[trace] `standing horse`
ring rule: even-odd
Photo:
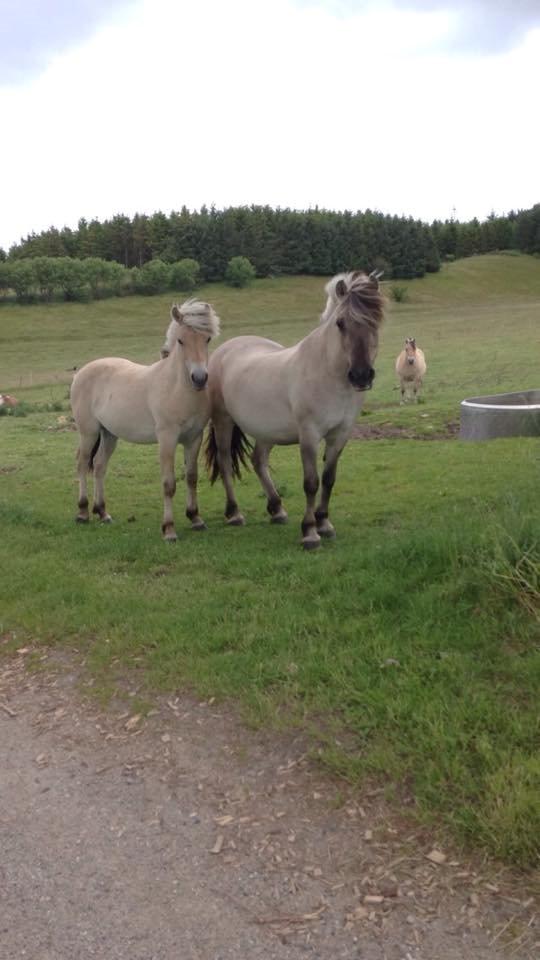
[[[172,505],[176,484],[174,464],[176,447],[179,442],[184,445],[187,489],[186,514],[195,530],[204,529],[205,525],[198,512],[197,497],[197,460],[204,428],[209,418],[208,369],[208,344],[219,332],[219,319],[209,304],[190,299],[181,306],[173,305],[166,340],[166,357],[148,367],[119,358],[98,359],[87,364],[75,374],[71,389],[71,405],[80,436],[80,444],[77,456],[79,483],[78,522],[89,522],[86,472],[94,468],[94,512],[104,523],[112,520],[105,507],[104,482],[107,465],[119,438],[138,443],[158,443],[164,501],[162,531],[165,541],[176,541]]]
[[[245,522],[234,497],[233,474],[240,477],[240,464],[245,464],[250,448],[245,433],[256,439],[251,461],[267,497],[267,508],[272,523],[285,523],[287,516],[269,471],[269,454],[274,445],[299,444],[303,467],[306,508],[302,524],[304,549],[318,548],[321,537],[335,537],[335,530],[328,518],[328,506],[336,474],[337,463],[363,401],[364,391],[371,387],[374,376],[373,363],[377,352],[379,328],[383,318],[383,299],[377,276],[355,272],[335,276],[326,286],[327,302],[319,326],[294,347],[286,348],[273,341],[255,336],[242,336],[224,343],[211,357],[209,367],[209,386],[211,402],[211,427],[205,454],[213,483],[220,473],[227,496],[225,514],[229,525],[241,525]],[[323,438],[326,442],[320,502],[315,506],[319,482],[317,463],[318,445]]]
[[[423,351],[417,347],[415,338],[406,338],[404,348],[398,356],[396,361],[395,370],[400,380],[401,398],[402,405],[413,391],[415,403],[418,399],[418,393],[422,385],[423,378],[426,372],[427,367]]]

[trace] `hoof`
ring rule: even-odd
[[[78,524],[88,524],[89,522],[89,516],[83,516],[77,515],[74,521]]]
[[[288,523],[288,515],[284,512],[282,512],[270,517],[270,522],[273,524],[282,525]]]
[[[108,514],[107,514],[102,517],[100,517],[100,523],[107,524],[109,524],[113,522],[112,517]]]
[[[165,542],[172,543],[176,542],[178,538],[176,532],[171,532],[173,533],[168,533],[163,535],[163,539]]]
[[[315,537],[310,537],[302,539],[302,545],[305,550],[312,550],[316,549],[320,547],[320,538],[318,535]]]
[[[325,524],[317,527],[317,531],[320,537],[327,539],[336,539],[336,533],[335,529],[331,523],[328,522]]]
[[[239,515],[234,516],[227,520],[227,525],[232,526],[245,526],[245,519],[241,514],[237,514]]]
[[[196,531],[202,531],[207,530],[207,526],[203,520],[200,520],[200,521],[193,523],[191,527],[191,530]]]

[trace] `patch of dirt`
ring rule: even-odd
[[[376,440],[383,439],[397,439],[434,440],[445,440],[454,439],[459,435],[460,425],[459,421],[449,421],[442,430],[434,430],[427,432],[420,432],[413,427],[409,427],[386,424],[374,425],[359,423],[355,424],[351,435],[352,439]]]
[[[533,956],[534,903],[522,883],[484,863],[476,864],[437,845],[436,838],[403,827],[403,819],[385,804],[380,791],[354,791],[324,775],[307,759],[302,739],[247,731],[228,707],[179,696],[158,699],[147,717],[119,702],[102,711],[84,692],[84,666],[42,650],[23,649],[0,665],[0,957],[51,960],[327,960],[505,960]],[[29,655],[39,662],[40,672],[30,672],[24,664]]]

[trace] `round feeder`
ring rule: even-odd
[[[461,419],[460,438],[467,440],[485,440],[503,437],[530,436],[540,437],[540,390],[528,390],[526,391],[471,398],[461,402]]]

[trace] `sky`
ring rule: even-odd
[[[97,218],[213,205],[268,204],[274,207],[372,210],[430,220],[454,216],[461,220],[528,207],[540,201],[538,100],[540,67],[540,0],[0,0],[0,115],[3,124],[0,157],[0,247],[6,248],[31,232]]]

